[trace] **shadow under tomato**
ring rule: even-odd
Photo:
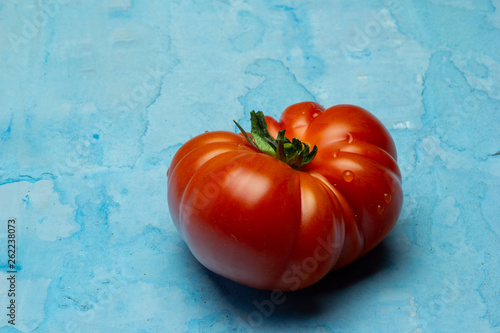
[[[368,254],[344,268],[330,273],[317,283],[307,288],[293,292],[284,292],[279,299],[279,304],[272,303],[271,291],[254,289],[239,284],[211,272],[207,273],[209,277],[234,309],[239,318],[247,323],[263,319],[269,322],[275,320],[280,322],[287,318],[303,317],[323,313],[326,299],[329,312],[337,306],[345,306],[339,302],[345,302],[346,297],[335,297],[335,294],[339,294],[347,291],[366,279],[372,277],[390,266],[389,253],[386,243],[382,242]]]

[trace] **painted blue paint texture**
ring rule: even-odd
[[[100,1],[3,1],[0,5],[0,297],[0,332],[216,332],[257,330],[287,332],[500,332],[500,53],[500,1],[453,0],[301,1],[150,1],[110,0]],[[344,270],[331,274],[312,288],[279,296],[246,288],[212,274],[197,263],[173,227],[166,202],[166,171],[174,153],[185,141],[206,130],[235,130],[233,118],[248,126],[248,113],[255,108],[277,117],[286,106],[302,100],[315,100],[326,106],[350,102],[365,107],[382,120],[396,140],[403,177],[405,200],[402,214],[393,232],[375,251]],[[7,315],[7,219],[17,218],[16,326],[9,325]]]

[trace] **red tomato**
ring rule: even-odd
[[[208,132],[195,137],[182,146],[174,157],[168,172],[168,204],[174,224],[196,258],[207,268],[234,281],[254,288],[274,290],[296,290],[312,285],[331,271],[347,265],[371,250],[387,236],[398,219],[403,201],[400,172],[396,162],[396,149],[390,134],[378,119],[362,108],[350,105],[339,105],[326,109],[314,102],[304,102],[287,107],[279,121],[266,116],[264,121],[273,140],[281,130],[286,130],[285,135],[317,147],[317,155],[307,164],[290,166],[287,162],[260,151],[242,135],[224,131]],[[251,135],[257,141],[256,134]]]

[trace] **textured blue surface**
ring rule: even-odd
[[[0,332],[212,332],[262,330],[288,332],[500,332],[500,1],[459,0],[297,1],[136,1],[128,0],[76,1],[62,0],[40,1],[3,0],[0,7]],[[402,214],[393,232],[373,253],[306,290],[287,294],[276,304],[270,302],[270,293],[243,287],[212,274],[196,262],[172,225],[166,202],[166,171],[175,151],[188,139],[206,130],[235,130],[232,118],[248,127],[248,113],[255,108],[277,117],[286,106],[304,100],[315,100],[327,107],[345,102],[363,106],[381,119],[395,137],[406,197]],[[7,323],[7,218],[17,218],[17,245],[16,326]]]

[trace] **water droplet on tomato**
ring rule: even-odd
[[[380,204],[379,206],[378,204],[377,209],[378,214],[382,214],[384,211],[384,206],[383,208]]]
[[[206,129],[205,133],[209,133],[208,129],[207,131]]]
[[[345,170],[342,175],[344,180],[344,181],[348,182],[348,183],[353,181],[354,177],[354,173],[353,172],[349,170]]]
[[[305,111],[302,111],[302,115],[305,115]]]
[[[390,203],[392,198],[390,194],[386,193],[384,195],[384,200],[387,204]]]
[[[347,134],[347,140],[349,144],[353,142],[353,137],[351,133],[349,131]]]
[[[336,158],[337,158],[339,153],[340,153],[340,150],[339,149],[335,149],[332,154],[333,157]]]
[[[319,113],[315,113],[311,116],[314,118],[315,118],[320,115],[319,114]]]

